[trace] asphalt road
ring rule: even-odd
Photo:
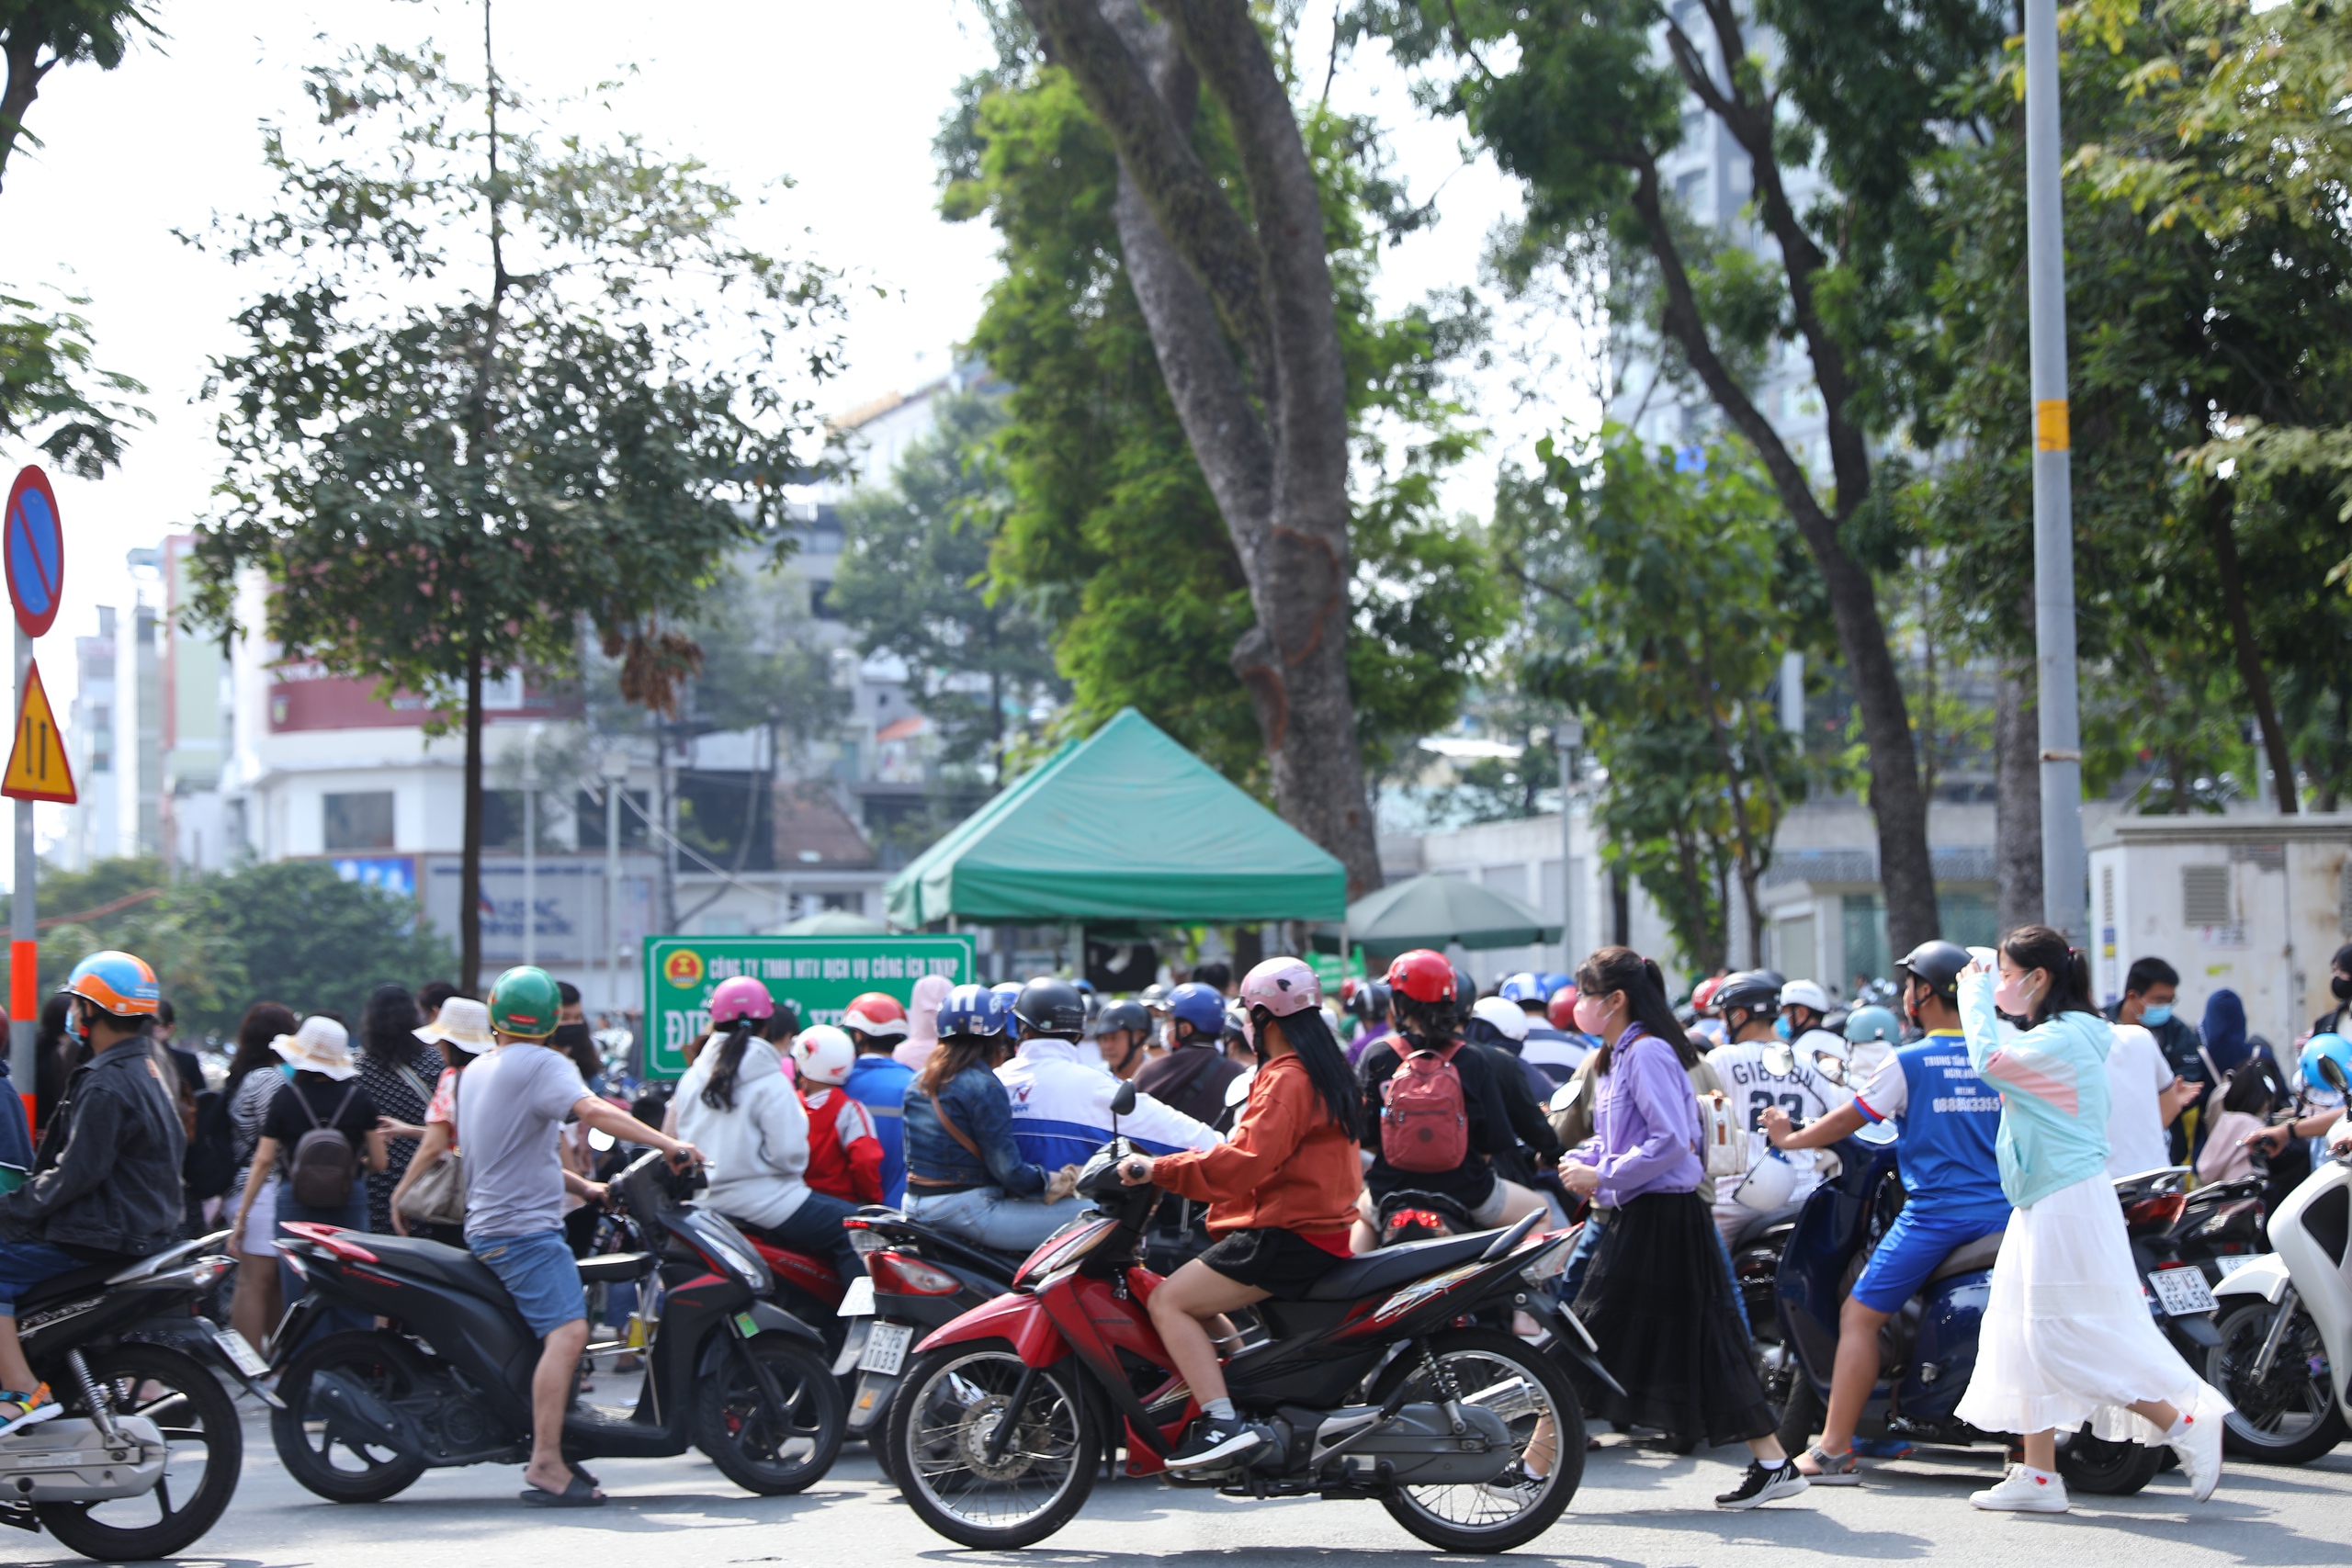
[[[2173,1471],[2134,1498],[2078,1497],[2065,1517],[1988,1516],[1968,1506],[1965,1494],[1995,1478],[1997,1455],[1941,1452],[1875,1468],[1861,1488],[1823,1489],[1744,1516],[1717,1512],[1710,1499],[1736,1479],[1735,1456],[1676,1458],[1612,1437],[1592,1456],[1572,1511],[1514,1561],[1669,1568],[1677,1564],[1944,1562],[1981,1568],[2170,1568],[2177,1565],[2341,1565],[2352,1561],[2352,1444],[2301,1470],[2233,1466],[2213,1502],[2193,1506]],[[519,1504],[516,1468],[432,1472],[402,1495],[380,1505],[338,1507],[300,1490],[277,1465],[263,1421],[253,1417],[240,1493],[220,1524],[181,1562],[232,1568],[716,1568],[770,1563],[833,1568],[1000,1560],[959,1552],[916,1520],[860,1448],[851,1447],[831,1474],[801,1496],[763,1500],[739,1492],[697,1454],[666,1461],[598,1461],[612,1502],[600,1510],[551,1516]],[[1045,1545],[1001,1560],[1036,1565],[1142,1563],[1250,1568],[1340,1562],[1407,1565],[1433,1556],[1373,1502],[1245,1503],[1124,1480],[1098,1485],[1080,1517]],[[6,1534],[0,1562],[81,1563],[49,1538]]]

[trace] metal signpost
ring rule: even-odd
[[[46,800],[73,804],[76,797],[62,735],[33,660],[33,640],[51,629],[62,600],[62,542],[59,511],[48,477],[38,466],[27,466],[17,475],[9,493],[0,534],[0,552],[17,626],[15,682],[18,700],[13,743],[0,793],[16,801],[9,993],[10,1074],[24,1102],[28,1128],[34,1121],[39,1001],[34,802]]]
[[[908,1004],[916,979],[936,974],[959,986],[974,976],[974,941],[969,935],[909,935],[873,937],[658,936],[646,939],[643,1032],[644,1071],[649,1077],[676,1077],[685,1070],[684,1046],[709,1032],[708,1002],[713,988],[725,979],[745,975],[762,981],[775,998],[792,1004],[803,1025],[839,1022],[850,1001],[865,991],[882,992]]]

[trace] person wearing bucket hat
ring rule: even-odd
[[[456,1148],[455,1093],[459,1073],[478,1056],[496,1047],[487,1005],[478,999],[447,992],[438,1000],[433,1020],[413,1031],[419,1041],[436,1047],[447,1066],[439,1074],[424,1114],[422,1138],[390,1198],[388,1217],[391,1231],[458,1247],[464,1244],[460,1226],[417,1223],[403,1212],[402,1201],[413,1184]]]
[[[74,1067],[62,1099],[44,1127],[28,1179],[0,1198],[0,1436],[55,1416],[62,1408],[27,1365],[16,1330],[16,1302],[30,1286],[95,1262],[124,1264],[151,1255],[177,1239],[183,1213],[181,1177],[187,1137],[171,1089],[149,1051],[147,1029],[161,996],[153,969],[132,954],[110,951],[93,954],[75,966],[62,990],[71,998],[68,1032],[89,1045],[91,1057]]]
[[[535,966],[509,968],[493,985],[488,1006],[489,1021],[500,1043],[462,1072],[455,1093],[458,1141],[464,1151],[467,1201],[464,1233],[467,1248],[496,1275],[543,1347],[532,1384],[534,1438],[521,1500],[540,1506],[594,1506],[605,1499],[594,1483],[566,1464],[561,1449],[562,1427],[587,1329],[582,1280],[562,1225],[565,1193],[602,1201],[603,1188],[564,1169],[557,1145],[561,1126],[570,1116],[620,1141],[657,1149],[675,1161],[701,1163],[700,1150],[645,1123],[589,1089],[571,1056],[549,1042],[560,1021],[560,997],[553,978]]]

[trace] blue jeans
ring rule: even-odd
[[[288,1182],[277,1182],[276,1203],[277,1235],[285,1238],[287,1222],[306,1222],[330,1224],[365,1233],[367,1226],[368,1197],[364,1180],[355,1178],[350,1196],[340,1208],[313,1207],[295,1201]],[[319,1313],[304,1340],[305,1344],[325,1335],[352,1330],[366,1330],[373,1325],[373,1316],[353,1307],[334,1304]],[[304,1294],[303,1280],[280,1256],[277,1265],[284,1305],[290,1309]]]
[[[85,1266],[83,1260],[59,1247],[39,1241],[0,1243],[0,1316],[15,1318],[17,1301],[36,1285]]]
[[[925,1194],[910,1189],[907,1210],[910,1218],[973,1245],[1024,1258],[1089,1205],[1085,1200],[1074,1196],[1051,1205],[1034,1200],[1016,1199],[991,1186],[946,1194]]]
[[[827,1259],[845,1286],[866,1275],[864,1260],[852,1244],[842,1222],[858,1212],[858,1204],[811,1189],[789,1217],[778,1224],[763,1226],[729,1218],[739,1227],[776,1246]]]

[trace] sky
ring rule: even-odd
[[[455,0],[164,0],[159,12],[169,36],[108,73],[84,63],[52,72],[26,120],[41,145],[18,147],[6,173],[6,288],[40,299],[58,288],[88,296],[98,364],[142,381],[154,423],[135,432],[122,468],[97,482],[54,475],[68,540],[64,607],[40,652],[45,681],[62,713],[75,685],[68,638],[96,632],[96,605],[130,604],[137,588],[124,557],[207,516],[220,468],[212,412],[199,400],[209,361],[236,346],[231,320],[260,279],[174,237],[205,231],[216,216],[267,210],[274,188],[260,158],[262,124],[302,120],[301,70],[354,45],[435,43],[468,68],[480,58],[480,9]],[[815,255],[883,291],[861,298],[847,326],[848,370],[820,395],[824,409],[842,410],[936,376],[975,321],[997,265],[987,225],[939,219],[930,142],[957,79],[989,61],[988,39],[967,0],[766,0],[673,8],[589,0],[496,0],[499,68],[518,93],[548,105],[624,78],[611,113],[659,152],[696,156],[743,196],[765,197],[741,224],[749,243]],[[1375,48],[1341,62],[1330,91],[1337,106],[1381,117],[1415,198],[1437,195],[1438,221],[1386,256],[1381,302],[1392,308],[1475,279],[1486,234],[1516,209],[1511,184],[1486,162],[1464,162],[1457,127],[1429,120],[1408,100],[1404,78]],[[1512,395],[1508,364],[1475,378],[1467,392],[1496,437],[1450,484],[1449,508],[1483,514],[1497,461],[1586,404],[1572,389],[1527,403]],[[1303,22],[1299,58],[1324,59],[1329,22]]]

